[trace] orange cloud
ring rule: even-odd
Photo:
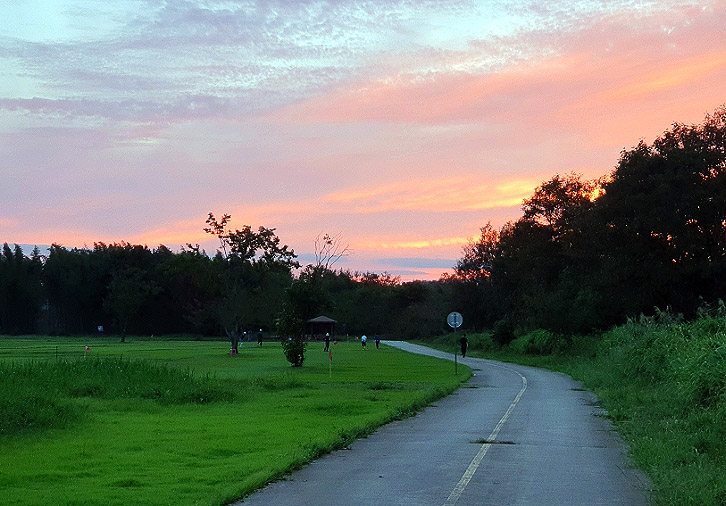
[[[25,232],[17,229],[12,235],[13,237],[12,241],[17,243],[24,244],[42,245],[59,244],[70,248],[87,246],[91,247],[96,242],[113,242],[119,239],[114,239],[100,235],[97,232],[81,231],[74,229],[58,228],[38,229]]]
[[[693,56],[658,68],[644,75],[635,77],[631,83],[607,93],[603,96],[612,100],[627,100],[660,92],[696,82],[718,71],[726,71],[726,50],[713,53]]]
[[[166,224],[166,226],[145,231],[141,234],[131,237],[128,242],[151,245],[163,244],[169,247],[175,247],[179,245],[184,245],[188,243],[195,244],[207,241],[212,237],[203,231],[204,223],[204,218],[196,219],[182,220]]]
[[[464,237],[444,237],[441,238],[410,240],[376,239],[368,239],[363,241],[359,241],[355,244],[361,248],[368,250],[391,249],[397,250],[402,249],[425,249],[446,247],[453,246],[460,247],[468,242],[468,238]]]
[[[490,182],[482,181],[484,176],[472,174],[417,180],[398,181],[363,189],[345,190],[327,195],[324,201],[342,206],[352,212],[361,213],[374,213],[398,210],[419,210],[433,212],[447,212],[481,210],[502,207],[509,207],[521,204],[541,181],[534,178],[518,178],[512,181]]]
[[[541,182],[541,178],[518,178],[510,180],[500,177],[488,183],[482,175],[469,174],[414,180],[399,180],[364,188],[337,191],[317,197],[300,197],[257,205],[253,204],[228,207],[218,211],[232,214],[231,229],[247,224],[254,227],[264,225],[276,227],[283,241],[302,253],[311,249],[313,238],[323,230],[342,231],[354,251],[360,253],[384,250],[436,251],[456,254],[468,238],[462,235],[441,235],[442,231],[450,228],[446,213],[465,213],[470,221],[477,211],[499,208],[517,208]],[[186,243],[201,243],[210,253],[217,248],[216,239],[203,232],[205,215],[193,218],[170,222],[161,227],[156,226],[124,240],[152,246],[163,244],[173,248]],[[378,213],[383,216],[390,212],[404,212],[401,223],[409,223],[413,220],[426,221],[430,227],[425,231],[413,226],[398,233],[381,235],[377,222],[378,217],[371,218],[372,214]],[[68,245],[89,241],[85,237],[62,237]],[[430,212],[441,216],[434,225]],[[91,241],[105,240],[94,236]],[[471,227],[460,223],[466,230]]]

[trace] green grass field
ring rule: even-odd
[[[286,362],[279,343],[243,344],[237,357],[228,355],[228,343],[132,339],[123,345],[112,339],[86,338],[32,338],[0,338],[0,385],[4,385],[5,407],[24,402],[23,395],[39,391],[53,397],[31,396],[30,402],[59,402],[60,413],[72,413],[61,425],[22,427],[19,433],[0,435],[0,488],[3,505],[220,505],[238,499],[266,483],[324,453],[343,446],[388,421],[408,416],[432,401],[448,393],[469,377],[470,371],[455,376],[450,363],[388,348],[361,350],[359,345],[342,342],[334,346],[332,364],[320,343],[311,343],[303,368],[293,368]],[[149,382],[148,388],[123,388],[134,382]],[[177,386],[190,394],[179,397],[172,392]],[[98,368],[118,368],[116,372]]]

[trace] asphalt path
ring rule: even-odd
[[[644,506],[648,504],[649,480],[628,464],[626,448],[598,405],[595,397],[567,376],[538,369],[480,359],[459,357],[459,361],[473,369],[475,376],[455,393],[437,402],[414,417],[389,424],[345,449],[330,454],[239,502],[237,506],[268,505],[305,505],[560,506]],[[452,360],[454,355],[403,342],[383,341],[387,345]]]

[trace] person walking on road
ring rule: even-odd
[[[468,345],[468,341],[466,337],[466,335],[465,335],[460,339],[460,343],[462,358],[465,358],[466,356],[467,349]]]
[[[328,333],[326,333],[325,338],[325,344],[324,351],[329,351],[330,341],[330,334]]]
[[[364,350],[366,349],[367,337],[366,335],[362,335],[361,340],[362,347]]]

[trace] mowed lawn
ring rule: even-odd
[[[141,397],[117,398],[76,397],[71,400],[84,416],[61,429],[48,429],[0,437],[0,503],[7,505],[219,505],[241,498],[263,484],[394,419],[405,417],[453,390],[472,373],[464,367],[454,376],[452,363],[384,347],[362,350],[360,344],[344,342],[334,345],[332,362],[320,343],[310,343],[303,368],[293,368],[286,362],[279,343],[244,343],[238,356],[230,356],[227,342],[140,340],[132,338],[123,345],[116,339],[47,338],[0,338],[0,362],[16,364],[23,361],[89,361],[102,357],[149,361],[179,368],[201,378],[210,377],[235,391],[232,399],[205,403],[165,403]]]

